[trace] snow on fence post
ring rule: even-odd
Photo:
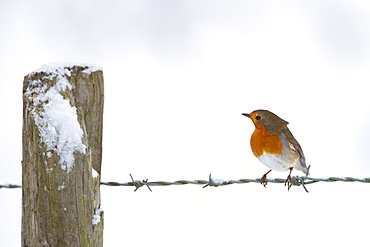
[[[102,130],[104,91],[103,84],[103,73],[101,68],[89,65],[48,64],[24,77],[23,89],[23,150],[22,173],[22,246],[103,246],[103,212],[100,207],[100,178],[102,151]]]

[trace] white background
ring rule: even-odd
[[[129,172],[137,179],[173,181],[180,179],[207,179],[209,175],[222,179],[259,178],[268,170],[253,156],[248,142],[254,128],[252,122],[240,114],[258,109],[268,109],[291,123],[289,127],[302,146],[313,177],[345,176],[370,177],[369,151],[370,141],[370,4],[366,1],[173,1],[112,1],[51,1],[1,0],[0,16],[0,183],[21,184],[22,86],[24,76],[50,62],[94,63],[103,67],[105,80],[105,101],[102,181],[129,182]],[[268,184],[266,189],[258,184],[232,185],[214,188],[193,185],[161,187],[152,187],[152,194],[145,186],[134,193],[132,187],[101,187],[102,207],[105,212],[104,246],[217,246],[232,245],[245,246],[249,244],[265,246],[365,245],[369,242],[367,225],[370,219],[368,202],[369,184],[335,182],[310,185],[308,194],[300,187],[292,187],[290,192],[281,184]],[[0,246],[21,246],[21,189],[0,189]],[[271,177],[287,177],[285,173],[271,172]],[[303,175],[295,170],[294,175]]]

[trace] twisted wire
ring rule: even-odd
[[[293,177],[293,179],[301,180],[304,179],[306,184],[310,184],[320,182],[335,182],[339,181],[346,182],[355,182],[370,183],[370,178],[361,178],[345,177],[341,178],[337,177],[322,178],[300,177]],[[177,180],[172,182],[160,181],[155,181],[147,182],[141,181],[142,185],[157,186],[181,185],[193,184],[196,185],[205,185],[209,184],[210,180]],[[261,178],[251,179],[243,178],[245,179],[232,180],[228,180],[221,182],[213,182],[214,184],[210,186],[218,186],[234,184],[255,183],[260,183]],[[122,183],[114,182],[101,182],[102,185],[113,186],[135,186],[134,182],[126,182]],[[268,178],[266,182],[273,183],[285,183],[287,179],[277,178]]]
[[[259,183],[261,182],[261,178],[249,179],[248,178],[233,180],[225,180],[213,179],[210,175],[208,180],[178,180],[170,182],[166,181],[148,181],[148,179],[142,180],[134,180],[131,174],[130,174],[132,181],[130,182],[125,182],[121,183],[117,182],[100,182],[101,185],[112,186],[131,186],[136,187],[135,191],[139,188],[145,185],[151,192],[150,186],[161,186],[182,185],[186,185],[190,184],[197,185],[203,185],[203,188],[210,186],[215,187],[234,184]],[[319,182],[353,182],[370,183],[370,178],[339,177],[317,178],[308,177],[304,176],[292,176],[292,182],[294,186],[306,185]],[[278,178],[268,178],[267,181],[269,183],[286,183],[286,179]],[[21,185],[9,184],[3,184],[5,185],[0,185],[0,189],[3,188],[11,189],[14,188],[21,188]]]
[[[11,189],[14,188],[21,188],[21,186],[19,185],[10,184],[6,184],[2,185],[0,183],[0,189],[3,188]]]
[[[135,191],[142,186],[146,185],[150,191],[152,191],[149,186],[159,186],[182,185],[192,184],[197,185],[204,185],[203,188],[210,186],[216,187],[221,186],[234,184],[257,183],[261,183],[261,178],[252,179],[248,179],[228,180],[222,181],[218,179],[213,179],[210,174],[208,180],[177,180],[172,182],[162,181],[154,181],[148,182],[148,179],[140,181],[141,180],[134,180],[131,174],[130,174],[132,182],[119,183],[115,182],[101,182],[102,185],[113,186],[134,186],[136,187]],[[315,178],[303,176],[293,176],[292,179],[292,185],[298,186],[302,185],[306,192],[308,191],[305,185],[320,182],[336,182],[340,181],[345,182],[355,182],[370,183],[370,178],[338,177],[319,178]],[[287,183],[287,179],[277,178],[268,178],[267,181],[269,183]]]

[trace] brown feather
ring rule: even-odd
[[[282,133],[284,134],[287,139],[288,142],[293,145],[294,149],[297,151],[300,156],[300,164],[305,168],[307,168],[305,160],[305,157],[302,149],[300,145],[297,140],[296,140],[291,132],[287,126],[286,128],[282,129]]]

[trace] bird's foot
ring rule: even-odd
[[[260,180],[260,182],[266,189],[267,181],[267,174],[271,172],[271,170],[270,170],[262,176]]]
[[[285,186],[288,186],[288,192],[293,184],[293,181],[291,175],[293,168],[290,168],[290,172],[285,182]]]
[[[289,174],[285,182],[285,186],[288,186],[288,192],[293,184],[293,181],[290,174]]]
[[[267,177],[265,173],[261,178],[260,182],[266,189],[267,181]]]

